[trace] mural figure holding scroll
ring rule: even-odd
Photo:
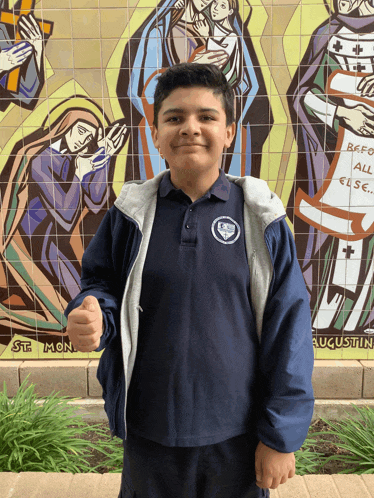
[[[299,258],[311,300],[312,324],[314,330],[329,335],[364,335],[374,333],[374,313],[372,288],[374,269],[373,251],[374,247],[374,181],[374,102],[372,98],[374,78],[374,7],[371,0],[337,0],[334,4],[335,12],[314,33],[289,89],[289,105],[299,152],[295,181],[288,205],[288,215],[294,223],[296,244]]]

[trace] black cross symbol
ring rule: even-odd
[[[347,248],[348,249],[343,248],[343,252],[347,253],[346,254],[346,259],[350,259],[350,255],[354,253],[356,251],[352,250],[352,246],[348,245]]]
[[[362,49],[358,43],[355,48],[352,49],[355,54],[358,55],[359,55],[359,53],[363,51],[363,47]]]
[[[359,71],[359,72],[365,69],[366,66],[362,66],[361,64],[356,65],[358,66],[353,66],[353,69]]]
[[[343,44],[342,46],[339,40],[337,40],[337,41],[333,46],[333,47],[336,51],[337,52],[338,52],[343,48]]]

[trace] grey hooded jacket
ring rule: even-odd
[[[259,439],[268,446],[281,452],[293,452],[301,447],[307,435],[313,412],[314,398],[311,380],[314,360],[309,300],[297,257],[293,236],[285,220],[286,215],[282,202],[268,187],[265,181],[248,176],[238,177],[226,174],[226,178],[243,188],[245,240],[251,281],[251,299],[256,319],[257,331],[261,347],[259,366],[261,377],[261,409],[258,417],[257,432]],[[98,230],[85,252],[82,261],[81,291],[69,304],[65,311],[65,317],[73,309],[79,306],[87,295],[93,295],[98,299],[103,315],[105,327],[97,352],[105,348],[100,360],[97,377],[103,388],[103,396],[112,434],[127,439],[126,415],[127,396],[136,357],[142,275],[155,214],[159,183],[168,170],[164,170],[150,180],[138,180],[126,182],[114,204],[107,212]]]

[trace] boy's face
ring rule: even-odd
[[[153,125],[152,136],[155,147],[163,154],[169,165],[171,172],[184,169],[192,169],[198,171],[208,171],[220,168],[220,160],[224,147],[229,148],[235,133],[235,122],[226,127],[226,115],[220,99],[213,95],[213,90],[203,87],[191,87],[189,88],[176,88],[162,103],[158,117],[158,129]]]

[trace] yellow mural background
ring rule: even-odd
[[[12,104],[4,113],[0,113],[0,173],[3,168],[16,142],[39,127],[50,109],[68,97],[76,95],[85,95],[102,107],[111,122],[123,117],[116,93],[116,88],[122,56],[128,40],[154,9],[158,2],[151,0],[129,0],[127,8],[118,0],[88,0],[71,0],[71,7],[56,6],[56,1],[43,0],[43,11],[39,0],[36,4],[35,16],[55,22],[53,35],[46,45],[45,56],[45,84],[36,107],[32,112]],[[249,3],[239,2],[239,12],[244,21],[252,10],[248,27],[265,82],[274,118],[274,125],[263,147],[261,176],[278,195],[286,207],[289,198],[296,169],[297,149],[287,104],[286,91],[309,42],[311,33],[328,18],[328,14],[322,0],[297,1],[277,2],[254,0]],[[43,352],[43,345],[31,340],[31,347],[20,353],[11,352],[15,342],[24,340],[23,336],[15,336],[7,347],[0,346],[0,359],[35,358],[99,358],[102,353]],[[315,358],[346,359],[374,359],[373,345],[367,344],[368,350],[356,347],[336,349],[315,349]],[[114,193],[118,195],[123,183],[128,146],[127,142],[117,158],[113,182]],[[293,225],[287,220],[292,231]]]

